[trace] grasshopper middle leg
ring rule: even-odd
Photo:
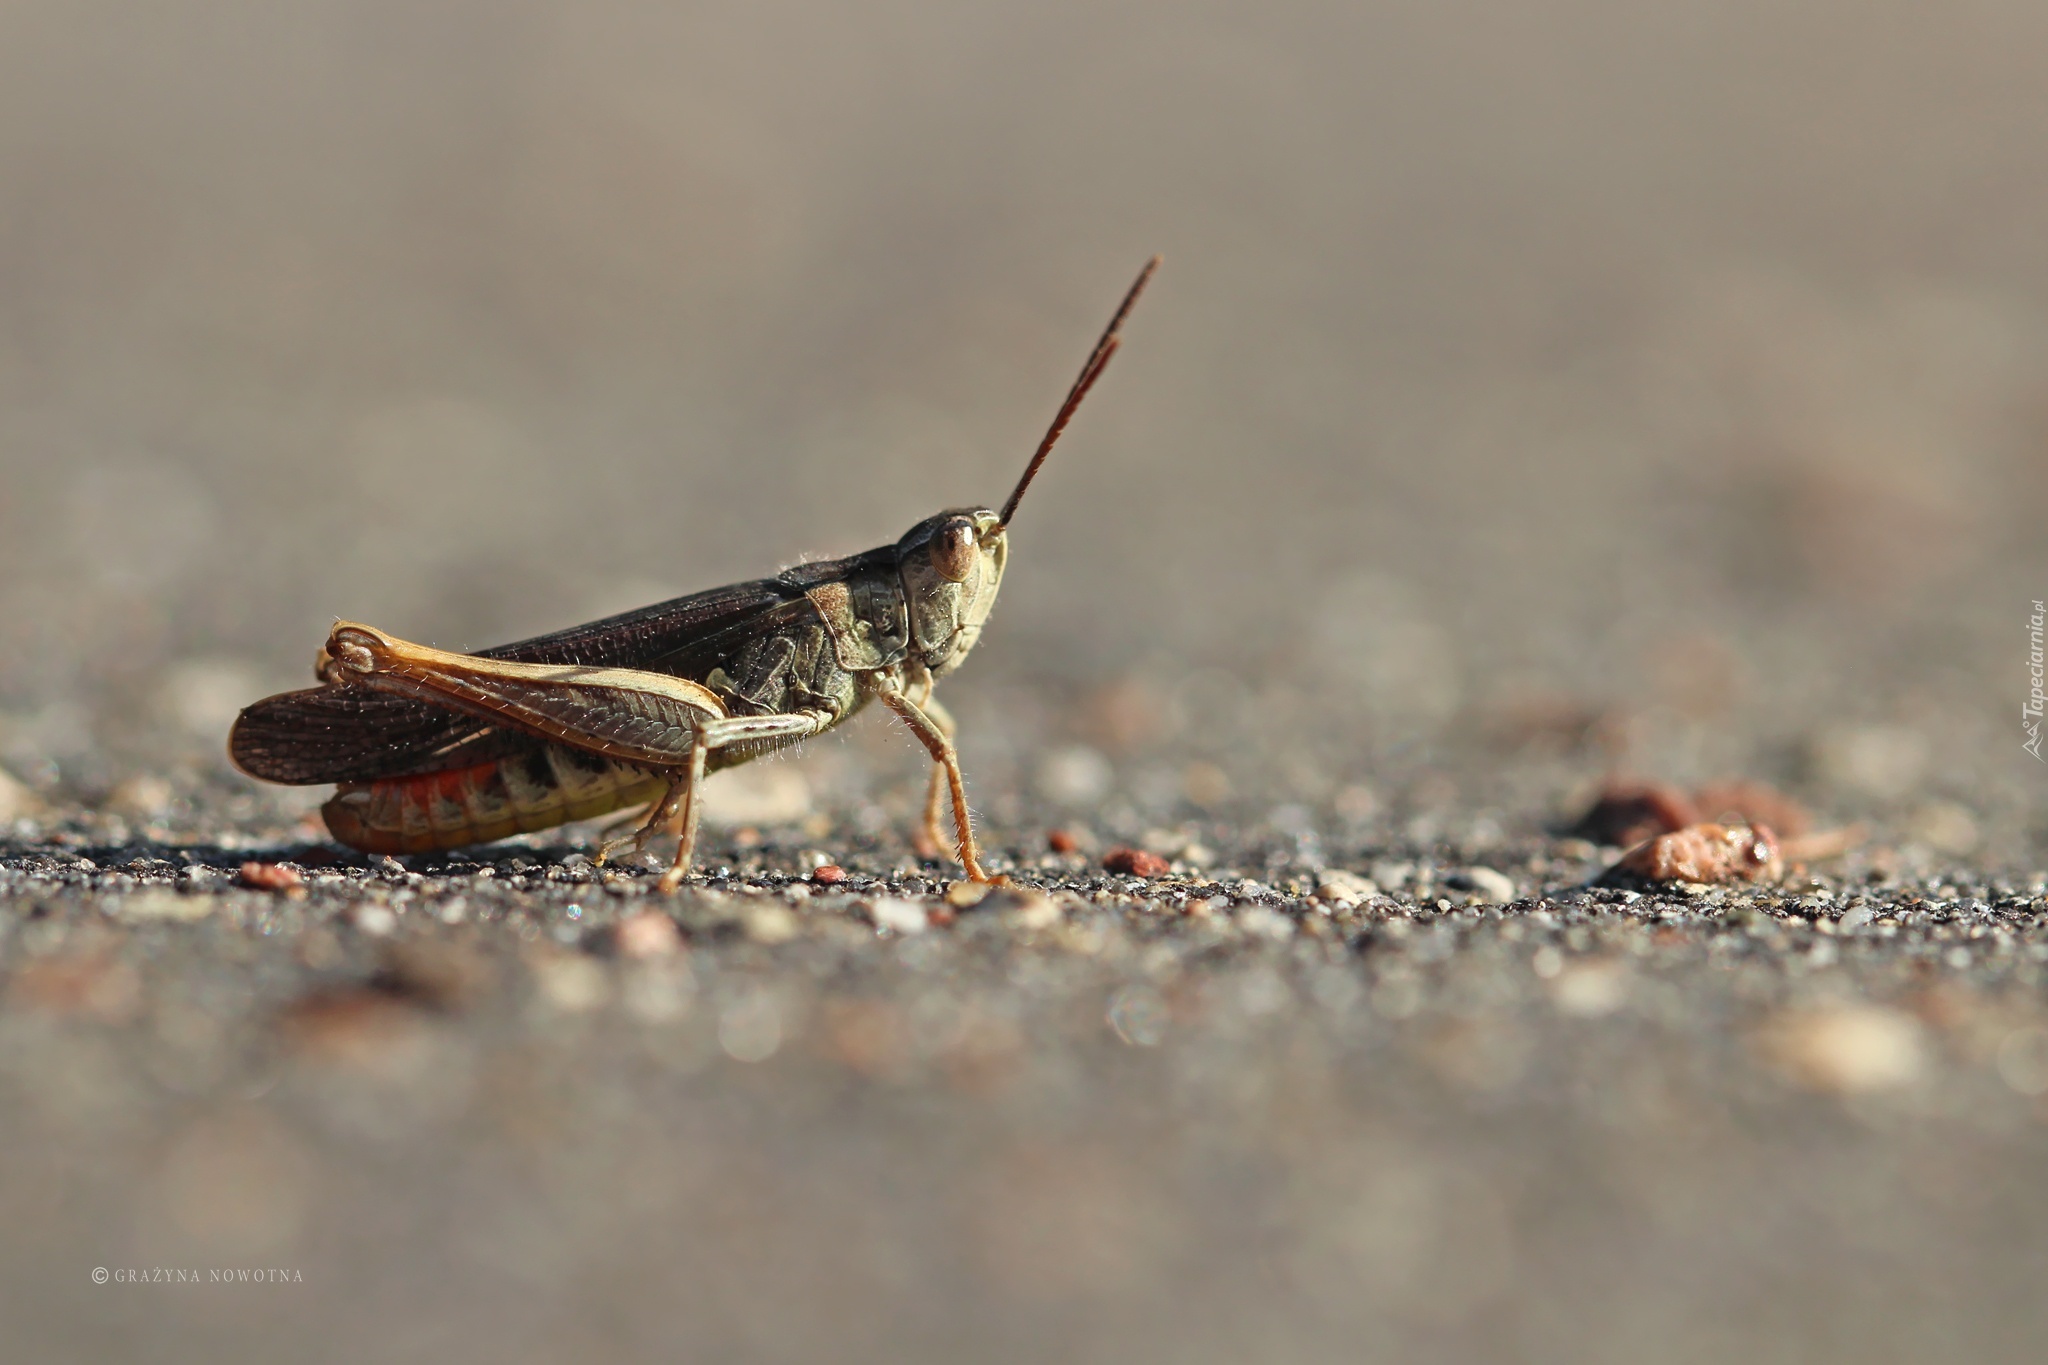
[[[817,733],[829,723],[830,717],[821,712],[806,711],[790,714],[730,717],[706,720],[697,727],[687,763],[674,779],[670,793],[650,817],[647,828],[673,818],[680,824],[681,836],[675,860],[657,884],[662,893],[674,893],[690,870],[701,817],[703,783],[709,753],[732,746],[764,742],[786,742]]]
[[[672,780],[662,796],[649,805],[643,814],[630,814],[621,820],[608,824],[600,833],[600,847],[593,860],[593,865],[602,866],[616,849],[630,844],[636,854],[644,849],[649,838],[663,826],[673,820],[681,803],[685,784],[681,779]],[[629,829],[629,833],[617,833]]]

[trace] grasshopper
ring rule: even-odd
[[[672,894],[691,870],[706,774],[789,747],[839,725],[877,698],[902,720],[934,760],[920,830],[924,848],[942,851],[941,794],[949,797],[957,856],[974,882],[990,881],[976,845],[949,714],[933,696],[934,684],[961,664],[981,636],[1005,569],[1008,523],[1062,432],[1118,347],[1123,323],[1160,262],[1155,256],[1132,284],[1002,509],[956,508],[925,518],[894,543],[845,558],[799,565],[770,578],[718,588],[475,654],[443,652],[352,622],[337,622],[315,664],[320,687],[267,697],[242,710],[228,740],[231,760],[252,777],[288,784],[339,784],[321,812],[336,840],[369,853],[427,852],[486,842],[648,803],[637,831],[602,843],[598,862],[623,843],[639,849],[661,828],[678,828],[681,844],[658,886]]]

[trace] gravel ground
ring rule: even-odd
[[[918,865],[875,812],[855,805],[713,834],[707,871],[672,902],[651,894],[655,865],[593,868],[586,842],[530,840],[458,856],[371,860],[308,841],[308,826],[244,793],[181,796],[156,824],[61,810],[17,822],[0,861],[0,1126],[7,1224],[36,1234],[0,1240],[0,1306],[17,1358],[746,1359],[2032,1359],[2048,1319],[2039,1293],[2048,1202],[2048,880],[1951,875],[1880,837],[1843,861],[1765,889],[1588,887],[1615,851],[1448,807],[1437,819],[1468,838],[1412,839],[1354,788],[1321,805],[1137,831],[1170,865],[1154,879],[1101,872],[1098,833],[1023,797],[1013,830],[1073,829],[1084,849],[1000,854],[1018,885],[970,904],[943,868]],[[829,849],[845,879],[813,873]]]

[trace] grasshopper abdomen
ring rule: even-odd
[[[658,798],[666,783],[648,770],[560,745],[536,745],[530,751],[458,769],[362,783],[344,783],[322,808],[322,816],[336,840],[366,852],[384,854],[436,852],[543,830],[578,820],[592,819]]]

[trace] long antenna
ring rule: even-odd
[[[1022,498],[1077,408],[1120,345],[1119,329],[1162,260],[1156,254],[1143,268],[1098,341],[1038,448],[1002,509],[999,521],[1006,528]]]

